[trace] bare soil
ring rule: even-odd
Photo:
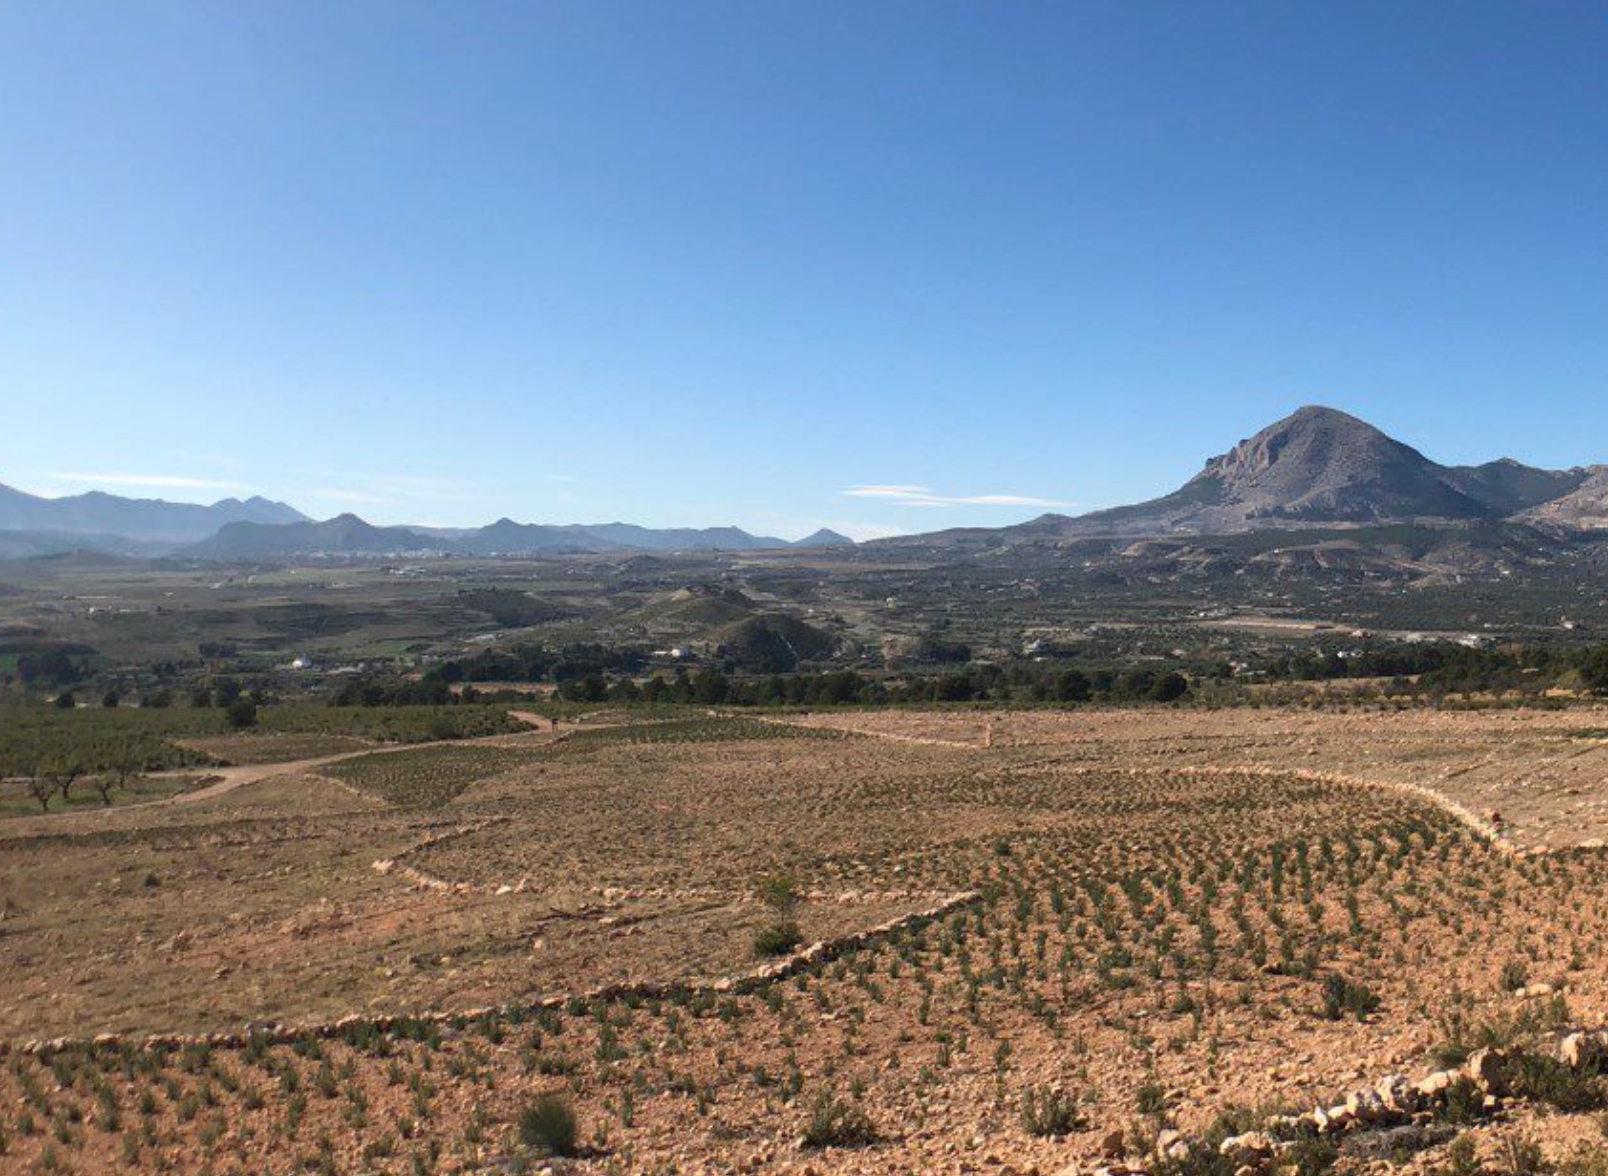
[[[538,1093],[560,1092],[578,1112],[584,1156],[556,1166],[589,1172],[1045,1172],[1094,1167],[1113,1129],[1139,1140],[1167,1126],[1198,1131],[1229,1104],[1310,1106],[1387,1073],[1426,1069],[1436,1048],[1479,1024],[1521,1034],[1608,1021],[1608,858],[1594,851],[1507,853],[1412,785],[1430,785],[1466,807],[1497,808],[1515,845],[1559,850],[1597,835],[1605,794],[1596,713],[1353,715],[1160,710],[820,715],[767,724],[745,716],[603,726],[353,756],[267,771],[186,803],[6,823],[0,836],[0,1034],[11,1041],[62,1034],[230,1029],[252,1022],[511,1006],[512,1013],[424,1032],[235,1050],[14,1057],[0,1067],[0,1170],[511,1171],[548,1164],[517,1126]],[[806,939],[836,937],[973,888],[980,904],[753,994],[607,1003],[524,1013],[535,999],[617,980],[714,978],[754,967],[753,936],[775,916],[754,899],[758,880],[779,872],[799,879]],[[1592,1118],[1515,1113],[1479,1134],[1492,1156],[1506,1133],[1534,1132],[1552,1160],[1601,1142]],[[862,1113],[874,1136],[864,1147],[807,1147],[800,1141],[823,1098]],[[1053,1086],[1079,1101],[1066,1135],[1038,1137],[1025,1129],[1022,1100]],[[1413,1158],[1340,1157],[1341,1169],[1427,1169],[1445,1160],[1441,1145]],[[1375,1007],[1327,1014],[1325,988],[1339,975]]]

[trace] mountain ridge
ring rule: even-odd
[[[1325,406],[1307,405],[1208,460],[1200,472],[1171,493],[1155,499],[1076,516],[1047,515],[1015,527],[1027,531],[1056,532],[1066,537],[1107,534],[1133,536],[1231,534],[1244,531],[1322,526],[1371,526],[1395,522],[1432,521],[1455,524],[1523,517],[1537,523],[1550,518],[1555,525],[1580,525],[1600,500],[1604,523],[1608,523],[1608,481],[1598,497],[1579,500],[1578,510],[1546,512],[1543,508],[1580,492],[1598,466],[1549,471],[1504,458],[1476,466],[1444,466],[1355,416]]]
[[[0,558],[31,558],[79,550],[129,557],[177,556],[203,559],[270,558],[309,554],[392,555],[420,553],[477,556],[628,552],[731,551],[852,546],[853,541],[825,527],[796,542],[748,532],[738,527],[654,528],[620,522],[589,524],[524,524],[506,517],[480,528],[444,528],[408,525],[376,526],[350,512],[318,521],[288,505],[258,496],[200,504],[123,497],[96,490],[58,500],[37,496],[0,484]]]
[[[1255,531],[1377,527],[1402,524],[1441,526],[1504,523],[1539,532],[1608,532],[1608,464],[1546,470],[1506,457],[1476,465],[1442,465],[1356,416],[1327,406],[1306,405],[1210,458],[1192,478],[1162,497],[1074,516],[1052,513],[1005,527],[962,528],[876,540],[868,548],[988,549],[1029,544],[1054,547],[1088,539],[1136,539],[1238,534]],[[807,550],[857,546],[827,527],[794,542],[730,527],[652,528],[627,523],[531,524],[505,517],[480,528],[376,526],[351,513],[320,521],[260,497],[221,500],[208,506],[126,498],[95,491],[65,499],[43,499],[0,485],[0,533],[12,535],[0,553],[89,548],[121,554],[152,553],[206,560],[270,559],[300,556],[433,554],[481,557],[582,554]]]
[[[225,498],[210,504],[178,503],[160,499],[127,498],[97,490],[60,498],[46,498],[0,484],[0,533],[25,531],[66,536],[114,536],[122,539],[164,543],[187,543],[206,538],[228,523],[242,521],[276,524],[306,520],[306,516],[289,505],[256,495],[246,499]]]
[[[580,554],[754,551],[851,545],[853,541],[824,529],[796,542],[751,534],[737,527],[655,529],[621,523],[591,524],[522,524],[505,517],[482,528],[452,529],[373,525],[350,513],[327,520],[271,525],[243,522],[226,525],[210,538],[177,550],[178,557],[216,560],[285,558],[289,556],[372,555],[429,555],[481,557]]]

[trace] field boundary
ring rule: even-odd
[[[225,1049],[241,1049],[256,1041],[282,1045],[309,1037],[329,1039],[356,1031],[390,1032],[414,1026],[461,1024],[490,1017],[505,1017],[546,1010],[560,1010],[575,1004],[615,1003],[624,1000],[654,1000],[745,995],[800,974],[845,955],[977,905],[985,898],[980,891],[963,891],[927,908],[912,912],[859,931],[816,942],[784,958],[726,977],[670,981],[621,981],[579,991],[501,1005],[450,1011],[432,1011],[410,1014],[352,1014],[337,1019],[293,1025],[280,1022],[249,1024],[240,1032],[180,1033],[139,1035],[112,1033],[75,1037],[67,1036],[14,1043],[0,1041],[0,1059],[8,1055],[45,1056],[80,1049],[113,1050],[127,1049],[174,1050],[194,1046]]]
[[[1434,1120],[1461,1091],[1473,1090],[1488,1106],[1505,1099],[1535,1103],[1543,1100],[1518,1093],[1515,1080],[1527,1050],[1484,1047],[1474,1051],[1460,1067],[1433,1070],[1414,1082],[1399,1074],[1383,1076],[1372,1086],[1355,1090],[1329,1105],[1320,1105],[1305,1113],[1273,1115],[1262,1123],[1261,1128],[1224,1139],[1215,1149],[1217,1154],[1234,1162],[1238,1173],[1262,1173],[1277,1167],[1302,1138],[1384,1130],[1402,1124]],[[1554,1033],[1544,1054],[1578,1075],[1600,1073],[1608,1061],[1608,1029],[1575,1029]],[[1096,1169],[1097,1176],[1147,1176],[1151,1166],[1169,1167],[1212,1151],[1210,1139],[1186,1139],[1174,1134],[1158,1141],[1154,1155],[1142,1157],[1137,1164],[1108,1163]]]
[[[1216,768],[1193,765],[1164,767],[1140,766],[1107,766],[1064,769],[1082,774],[1133,775],[1170,773],[1194,775],[1198,777],[1239,775],[1248,778],[1282,778],[1393,792],[1425,801],[1458,821],[1503,854],[1514,857],[1539,856],[1555,853],[1605,849],[1599,838],[1570,846],[1520,845],[1508,836],[1499,817],[1493,820],[1432,786],[1416,783],[1315,771],[1307,768],[1252,765]],[[901,734],[872,728],[849,727],[754,715],[757,722],[862,736],[867,738],[966,751],[988,750],[993,747],[992,725],[986,725],[977,743]],[[998,771],[1012,772],[1065,763],[1064,757],[1048,756],[1024,763],[999,765]],[[1554,757],[1549,763],[1580,757],[1608,744],[1594,741],[1591,746]],[[1491,765],[1493,756],[1444,777],[1450,778]],[[1080,741],[1079,746],[1090,746],[1089,741]]]
[[[461,893],[472,893],[477,889],[474,883],[456,882],[429,874],[405,863],[403,859],[450,841],[506,823],[509,817],[495,815],[465,823],[426,837],[389,858],[378,859],[372,863],[372,869],[383,875],[396,874],[413,884],[428,889]],[[511,887],[501,893],[515,889]]]
[[[1480,815],[1467,806],[1426,785],[1367,778],[1295,767],[1248,766],[1210,767],[1195,765],[1161,766],[1115,766],[1072,764],[1052,758],[1019,764],[1002,764],[995,770],[1002,774],[1013,774],[1036,770],[1059,771],[1069,775],[1087,776],[1094,775],[1139,778],[1173,775],[1201,779],[1223,779],[1291,780],[1394,793],[1424,801],[1466,827],[1498,851],[1513,857],[1536,856],[1602,847],[1589,844],[1563,847],[1520,846],[1507,837],[1498,823]]]

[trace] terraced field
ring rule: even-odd
[[[1272,1107],[1308,1108],[1387,1074],[1426,1070],[1493,1043],[1516,1050],[1568,1025],[1608,1023],[1608,857],[1589,849],[1530,856],[1493,843],[1461,814],[1399,785],[1488,775],[1494,737],[1481,720],[1381,727],[1362,748],[1291,712],[1219,719],[1186,712],[1128,714],[863,716],[770,723],[715,716],[515,735],[492,746],[440,745],[353,759],[179,810],[129,810],[90,829],[73,815],[13,823],[0,846],[0,1025],[8,1039],[119,1032],[117,1041],[10,1056],[0,1068],[0,1169],[417,1172],[564,1170],[607,1172],[1058,1172],[1126,1160],[1161,1175],[1233,1176],[1198,1159],[1146,1158],[1166,1132],[1219,1133],[1264,1121]],[[1601,1078],[1540,1079],[1521,1101],[1436,1111],[1408,1137],[1314,1140],[1279,1161],[1295,1172],[1445,1167],[1454,1135],[1467,1131],[1490,1165],[1533,1136],[1547,1165],[1600,1156]],[[780,922],[795,921],[804,942],[854,939],[766,980],[756,948]],[[141,1043],[150,1031],[235,1030],[251,1020],[308,1027],[189,1045]],[[1389,740],[1405,754],[1373,783],[1339,773]],[[1549,721],[1532,738],[1549,749],[1570,737]],[[949,899],[948,914],[900,922]],[[792,879],[785,911],[774,879]]]

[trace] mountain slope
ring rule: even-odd
[[[821,528],[809,535],[789,545],[798,548],[820,548],[853,546],[855,541],[829,528]]]
[[[91,552],[109,556],[132,558],[146,558],[159,556],[171,549],[171,544],[96,533],[0,529],[0,559],[9,560],[29,559],[83,552]]]
[[[1369,523],[1408,518],[1472,519],[1493,517],[1500,512],[1449,482],[1442,467],[1359,419],[1332,409],[1307,406],[1207,462],[1204,469],[1175,493],[1146,503],[1087,515],[1076,521],[1085,529],[1142,530],[1158,532],[1223,533],[1266,526],[1317,523]]]
[[[1608,465],[1559,471],[1530,467],[1509,459],[1462,467],[1443,466],[1354,416],[1329,408],[1308,405],[1206,462],[1202,471],[1178,489],[1160,498],[1074,517],[1050,513],[1019,524],[995,528],[971,527],[873,541],[868,549],[922,550],[932,559],[999,557],[1019,548],[1041,548],[1072,556],[1088,543],[1122,544],[1134,539],[1230,535],[1275,531],[1286,534],[1334,528],[1375,529],[1372,536],[1357,536],[1359,544],[1378,541],[1378,528],[1405,524],[1447,529],[1509,525],[1499,546],[1506,551],[1549,541],[1540,531],[1608,529]]]
[[[1516,516],[1521,520],[1535,525],[1570,530],[1600,530],[1608,528],[1608,465],[1599,465],[1580,471],[1580,482],[1568,493],[1531,508]]]
[[[376,527],[350,513],[323,521],[306,521],[277,525],[242,522],[227,524],[209,539],[183,549],[179,554],[197,559],[264,559],[295,555],[395,555],[417,553],[457,554],[462,552],[461,542],[400,527]]]
[[[55,499],[39,497],[0,484],[0,531],[28,531],[117,537],[163,543],[186,543],[206,538],[225,525],[236,522],[283,524],[304,521],[307,517],[286,504],[256,497],[242,501],[231,497],[208,505],[169,502],[157,499],[132,499],[97,491]]]
[[[456,537],[459,547],[472,555],[507,555],[599,552],[617,549],[619,545],[594,538],[581,526],[522,524],[503,518],[488,526],[459,532]]]
[[[1450,484],[1501,514],[1512,514],[1542,505],[1572,493],[1586,481],[1591,471],[1578,468],[1565,471],[1552,471],[1527,466],[1507,458],[1472,467],[1453,467],[1445,470],[1443,475]]]
[[[1584,472],[1538,470],[1507,459],[1473,467],[1445,467],[1354,416],[1329,408],[1308,405],[1207,462],[1203,470],[1180,489],[1162,498],[1065,520],[1059,529],[1068,534],[1206,534],[1333,524],[1366,525],[1415,520],[1468,521],[1498,520],[1572,492],[1584,481]]]
[[[587,524],[579,528],[594,539],[611,543],[619,547],[643,550],[747,550],[787,547],[787,541],[767,536],[755,536],[737,527],[683,528],[652,529],[626,523]]]

